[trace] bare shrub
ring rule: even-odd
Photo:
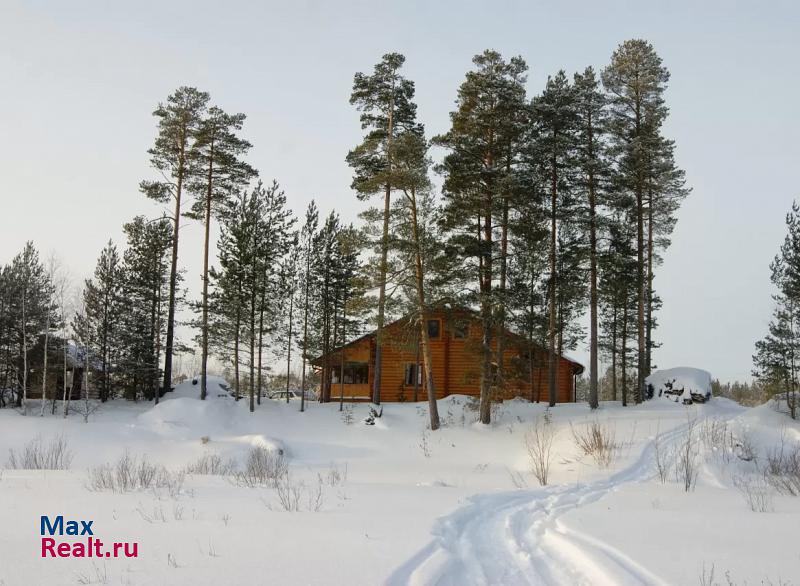
[[[710,451],[724,450],[726,446],[726,441],[728,434],[727,421],[716,418],[710,417],[704,419],[699,426],[699,437],[706,449]]]
[[[685,434],[683,443],[678,447],[675,466],[675,471],[678,482],[682,483],[686,492],[694,490],[699,471],[699,467],[697,449],[695,443],[695,436],[696,420],[689,416],[687,427]]]
[[[163,523],[168,522],[162,506],[154,505],[152,511],[145,510],[143,506],[140,503],[135,509],[142,519],[151,524],[157,521]]]
[[[289,512],[295,512],[300,511],[300,505],[304,490],[304,484],[301,482],[294,482],[288,473],[278,479],[274,487],[278,498],[278,501],[283,510]]]
[[[109,490],[115,492],[128,492],[146,489],[166,489],[171,497],[175,498],[180,494],[185,477],[184,471],[173,472],[160,465],[150,463],[145,456],[138,458],[125,450],[120,458],[113,465],[108,463],[93,467],[88,470],[88,486],[91,491]]]
[[[280,480],[288,474],[288,460],[281,450],[270,450],[262,446],[254,446],[249,451],[244,470],[234,473],[234,480],[241,485],[251,487],[267,485],[276,487]]]
[[[597,465],[602,468],[606,468],[610,465],[614,458],[615,453],[618,447],[615,437],[615,428],[605,423],[595,420],[577,428],[570,423],[571,432],[576,445],[584,454],[592,457]]]
[[[228,476],[232,474],[236,471],[237,467],[236,461],[232,458],[224,459],[217,453],[206,453],[195,461],[186,466],[185,471],[189,474],[205,475]]]
[[[316,486],[309,489],[308,494],[307,505],[309,511],[318,512],[321,510],[324,502],[324,480],[321,474],[318,474]]]
[[[552,446],[556,432],[553,425],[544,417],[535,422],[525,435],[524,442],[529,458],[532,473],[542,486],[547,485],[552,456]]]
[[[91,573],[77,572],[75,574],[76,582],[81,585],[108,584],[108,573],[104,562],[102,568],[94,562],[91,563],[92,569]]]
[[[792,496],[800,496],[800,445],[787,446],[783,433],[779,445],[766,455],[766,464],[763,471],[765,480],[779,493]]]
[[[663,445],[660,433],[658,431],[653,443],[654,447],[654,457],[659,480],[665,484],[672,468],[674,457],[674,453],[668,447]]]
[[[733,482],[736,489],[740,492],[751,511],[756,512],[770,512],[774,510],[772,496],[769,485],[763,477],[748,475],[734,477]]]
[[[330,487],[335,487],[344,483],[347,481],[348,469],[346,462],[341,469],[336,464],[331,463],[325,477],[326,482]]]
[[[13,449],[9,449],[8,468],[12,469],[41,470],[69,470],[73,455],[64,436],[59,435],[54,437],[46,444],[39,435],[29,442],[18,452]]]

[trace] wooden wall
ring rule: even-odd
[[[480,321],[470,314],[445,311],[430,314],[429,319],[441,320],[439,339],[431,339],[434,382],[438,399],[453,394],[479,396],[480,390],[482,328]],[[406,365],[417,361],[416,328],[405,322],[396,322],[386,327],[382,361],[381,396],[384,401],[413,400],[414,385],[405,385]],[[546,350],[536,349],[533,363],[544,365],[534,369],[533,381],[528,381],[529,365],[520,346],[511,338],[507,338],[504,353],[505,388],[497,390],[498,398],[508,399],[519,396],[533,400],[547,401],[548,374]],[[369,362],[369,384],[344,384],[345,398],[369,398],[374,380],[375,337],[367,337],[345,348],[345,360],[349,362]],[[560,357],[557,373],[557,402],[569,402],[573,400],[573,377],[575,365]],[[468,337],[460,339],[453,336],[454,325],[458,320],[469,324]],[[331,398],[335,399],[340,394],[340,385],[336,384],[331,388]],[[426,392],[421,383],[418,390],[418,400],[426,400]],[[340,354],[331,355],[331,364],[339,364]],[[497,350],[496,337],[491,345]],[[419,359],[421,365],[422,359],[420,350]]]

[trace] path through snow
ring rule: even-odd
[[[622,552],[590,536],[565,527],[558,520],[564,513],[596,501],[622,485],[650,480],[654,475],[654,440],[649,440],[633,464],[605,479],[585,484],[559,485],[537,489],[474,496],[468,505],[437,521],[433,529],[434,539],[412,558],[394,571],[387,581],[388,586],[514,586],[552,584],[599,585],[663,585],[668,584]],[[680,442],[686,431],[686,423],[660,435],[664,447]],[[715,410],[696,419],[698,424],[706,417],[729,419],[741,412],[737,410]]]

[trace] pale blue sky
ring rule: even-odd
[[[384,52],[399,51],[407,56],[406,75],[416,82],[420,117],[431,134],[445,130],[457,88],[476,53],[492,47],[506,56],[521,54],[530,65],[529,91],[539,92],[547,75],[563,68],[571,73],[588,65],[602,68],[619,42],[635,36],[650,40],[673,75],[667,97],[671,113],[665,132],[677,141],[677,159],[694,191],[681,210],[673,244],[654,282],[664,300],[656,361],[660,366],[697,365],[726,380],[749,376],[753,342],[764,333],[771,309],[768,265],[783,238],[783,216],[798,194],[800,57],[800,10],[793,2],[259,2],[19,2],[0,0],[0,262],[5,262],[31,238],[45,255],[55,249],[78,277],[87,276],[108,237],[121,241],[121,224],[136,214],[158,212],[136,189],[148,172],[146,151],[154,137],[153,107],[179,85],[194,85],[209,92],[222,108],[248,114],[244,135],[254,144],[251,159],[266,179],[279,178],[298,213],[313,196],[326,211],[335,205],[345,218],[354,218],[361,206],[349,189],[350,173],[343,156],[361,137],[356,111],[347,103],[354,71],[368,71]],[[181,257],[194,291],[199,286],[199,226],[190,224],[182,233]]]

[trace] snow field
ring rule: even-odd
[[[782,438],[787,445],[800,441],[800,430],[767,406],[748,410],[723,399],[686,407],[662,400],[625,408],[605,402],[594,415],[583,405],[558,405],[545,417],[554,430],[549,485],[541,488],[532,474],[524,439],[534,422],[544,422],[546,406],[515,399],[495,406],[492,426],[477,425],[469,398],[456,396],[439,401],[444,429],[428,431],[425,404],[389,404],[375,426],[362,425],[368,405],[313,404],[301,415],[298,404],[266,400],[250,415],[245,400],[238,403],[215,391],[207,402],[197,400],[198,387],[184,383],[157,406],[119,402],[107,403],[86,425],[77,417],[23,417],[10,410],[0,411],[0,464],[4,464],[6,448],[21,449],[30,439],[64,436],[74,457],[68,471],[4,470],[0,484],[4,506],[0,531],[0,584],[315,584],[697,584],[702,571],[713,564],[719,577],[727,569],[736,583],[757,583],[766,578],[799,581],[800,557],[792,549],[800,519],[800,499],[770,491],[771,511],[754,513],[736,484],[743,478],[756,478],[765,454]],[[289,474],[279,482],[245,485],[231,475],[185,474],[177,494],[162,488],[117,492],[90,490],[88,468],[118,461],[124,451],[177,473],[204,457],[216,456],[242,469],[254,448],[287,457]],[[94,520],[95,533],[102,539],[140,542],[139,559],[41,559],[37,522],[42,514]],[[691,426],[691,450],[696,460],[696,486],[687,493],[673,470],[662,484],[654,457],[656,448],[676,459]],[[613,455],[605,467],[577,446],[572,429],[580,432],[599,422],[614,435]],[[300,511],[286,512],[286,499]],[[749,451],[757,453],[756,461],[744,459]]]

